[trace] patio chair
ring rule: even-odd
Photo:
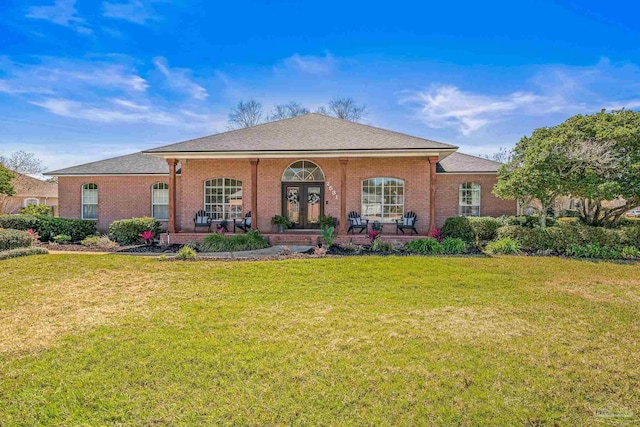
[[[417,221],[417,216],[415,212],[409,211],[400,219],[395,219],[396,225],[396,233],[397,235],[399,230],[403,234],[405,234],[404,230],[411,230],[411,234],[418,234],[417,230],[415,225]]]
[[[352,232],[350,233],[355,234],[355,230],[358,229],[360,230],[359,233],[366,231],[368,234],[368,226],[369,220],[367,219],[363,220],[360,215],[360,214],[352,210],[348,215],[349,225],[347,232]]]
[[[248,212],[244,217],[242,220],[233,219],[233,223],[234,227],[233,228],[235,234],[237,227],[241,230],[246,233],[251,227],[251,212]]]
[[[205,210],[201,210],[196,213],[196,214],[193,220],[194,224],[194,232],[196,232],[198,227],[206,227],[210,232],[211,230],[211,223],[212,223],[211,219],[208,214]]]

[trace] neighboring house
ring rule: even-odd
[[[195,213],[204,209],[214,221],[241,219],[251,211],[253,227],[269,233],[273,215],[286,215],[299,229],[318,228],[321,215],[339,218],[339,233],[346,233],[348,212],[355,211],[372,221],[391,223],[411,210],[417,213],[417,230],[424,235],[432,228],[442,226],[446,218],[461,215],[497,216],[516,213],[516,202],[496,198],[492,192],[499,163],[457,152],[456,146],[317,114],[301,116],[182,142],[128,155],[47,173],[58,177],[60,196],[60,216],[96,220],[99,230],[106,230],[113,220],[151,215],[165,222],[169,232],[192,232]],[[395,233],[395,226],[384,227],[384,233]]]
[[[0,211],[3,213],[19,213],[20,209],[32,204],[43,204],[51,207],[54,215],[58,216],[58,183],[51,181],[46,181],[26,175],[14,173],[16,176],[12,181],[13,186],[15,191],[15,195],[11,197],[3,196],[0,199]]]

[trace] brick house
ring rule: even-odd
[[[106,230],[112,221],[130,217],[153,216],[164,222],[169,233],[193,233],[195,212],[205,210],[214,223],[241,219],[251,212],[251,226],[265,233],[272,231],[271,219],[275,215],[285,215],[293,221],[296,229],[314,229],[323,215],[337,218],[339,234],[346,234],[349,225],[348,212],[355,211],[367,219],[385,224],[384,233],[396,234],[395,221],[411,210],[417,214],[416,229],[423,236],[432,228],[441,226],[447,217],[462,215],[496,216],[516,213],[516,202],[496,198],[492,193],[499,163],[457,152],[456,146],[317,114],[301,116],[182,142],[128,155],[47,173],[58,177],[60,217],[94,219],[100,230]]]

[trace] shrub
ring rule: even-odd
[[[503,225],[517,225],[522,226],[528,228],[535,228],[540,226],[540,216],[536,214],[532,215],[505,216],[498,218],[498,221]],[[554,217],[548,216],[546,218],[546,226],[550,227],[557,225],[557,221]]]
[[[72,241],[80,241],[88,236],[93,235],[97,232],[96,223],[93,221],[77,219],[69,219],[45,216],[40,216],[35,218],[37,218],[35,230],[39,233],[40,239],[44,242],[52,241],[56,235],[65,234],[71,236]]]
[[[492,217],[468,217],[476,240],[484,241],[491,240],[495,239],[498,228],[501,226],[501,222],[497,219]]]
[[[475,234],[472,227],[468,217],[449,217],[445,222],[442,228],[442,234],[444,238],[450,237],[453,238],[459,238],[468,243],[474,242],[475,238]]]
[[[438,254],[442,252],[443,248],[441,244],[436,240],[432,238],[424,238],[422,239],[418,239],[408,242],[405,247],[408,252],[426,255],[431,254]]]
[[[21,230],[25,231],[29,229],[36,229],[37,223],[37,218],[32,215],[11,215],[7,214],[5,215],[0,215],[0,228],[4,228],[11,229]]]
[[[81,241],[81,245],[88,247],[91,247],[105,249],[111,249],[117,247],[118,243],[111,240],[107,235],[101,236],[91,236],[87,237]]]
[[[394,248],[392,244],[387,242],[384,242],[378,237],[373,240],[373,241],[371,245],[371,251],[382,252],[393,252]]]
[[[521,253],[522,246],[520,242],[512,238],[508,237],[504,237],[497,240],[488,243],[486,247],[486,251],[492,254],[496,254],[515,255]]]
[[[441,243],[442,253],[447,254],[460,254],[465,253],[467,248],[467,244],[463,240],[459,238],[445,238]]]
[[[434,228],[434,229],[430,231],[429,236],[430,237],[435,239],[440,242],[442,241],[444,237],[443,236],[442,229]]]
[[[624,245],[636,247],[636,248],[640,249],[640,226],[627,226],[629,227],[624,227],[620,229],[620,233],[621,241]]]
[[[621,257],[621,252],[615,249],[602,246],[597,243],[592,243],[584,245],[571,245],[567,250],[566,254],[570,256],[585,258],[617,259]]]
[[[335,238],[334,234],[335,228],[332,226],[326,229],[322,229],[321,232],[322,239],[324,244],[327,248],[332,246],[334,242]]]
[[[624,246],[620,252],[620,254],[622,258],[631,259],[635,259],[640,258],[640,251],[637,247],[631,246]]]
[[[40,247],[24,247],[22,248],[18,248],[10,250],[0,252],[0,260],[15,258],[23,256],[35,255],[42,254],[46,254],[50,253],[45,249]]]
[[[35,205],[29,205],[21,209],[20,213],[25,215],[40,216],[52,216],[53,212],[52,207],[42,204]]]
[[[70,235],[64,234],[58,234],[60,235],[56,235],[53,239],[54,242],[60,244],[68,244],[72,242],[72,239]]]
[[[240,234],[228,236],[217,233],[211,234],[205,237],[202,242],[198,245],[198,249],[202,252],[241,251],[260,249],[268,247],[269,245],[267,241],[258,231],[252,230],[244,234]]]
[[[0,251],[12,250],[13,249],[29,247],[33,244],[33,237],[27,232],[19,230],[9,229],[0,229]]]
[[[153,239],[158,238],[161,231],[161,223],[153,217],[143,217],[141,218],[134,218],[115,221],[109,226],[109,236],[121,245],[132,245],[140,243],[141,239],[140,235],[146,231],[153,231]]]
[[[183,246],[178,252],[176,256],[176,259],[181,260],[194,260],[196,257],[196,251],[193,249],[187,246]]]

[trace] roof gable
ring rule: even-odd
[[[472,173],[476,172],[483,173],[497,173],[498,168],[502,165],[502,163],[487,159],[458,152],[454,152],[438,162],[436,171],[439,173]]]

